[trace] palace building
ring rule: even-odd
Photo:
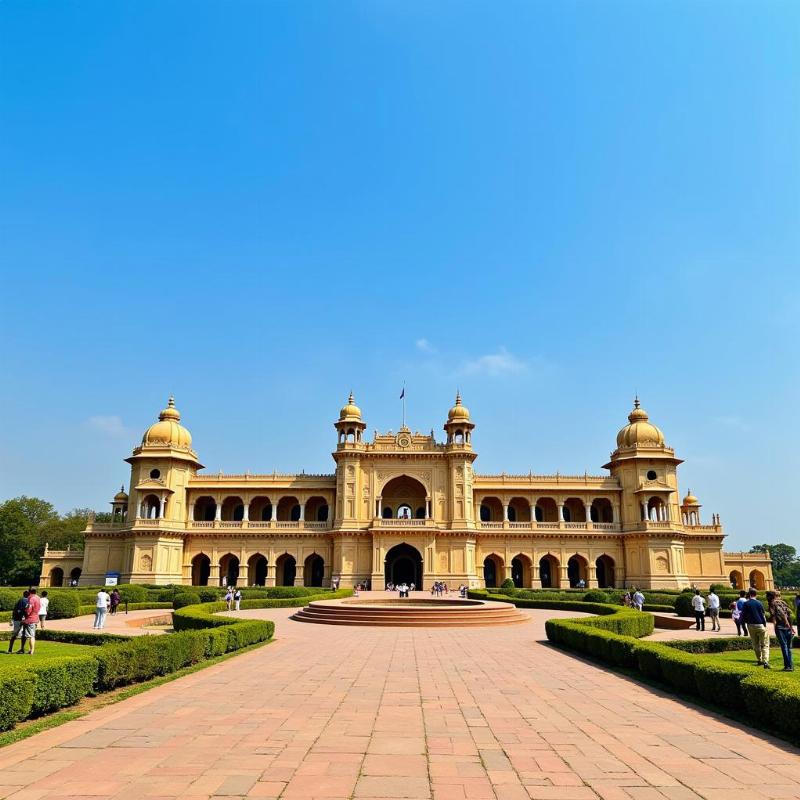
[[[473,447],[474,421],[458,395],[444,422],[444,440],[403,427],[366,439],[362,413],[351,395],[336,420],[335,470],[330,474],[206,474],[172,398],[126,460],[130,465],[130,484],[113,497],[111,522],[86,524],[84,552],[44,550],[41,584],[55,586],[79,577],[82,584],[102,584],[109,573],[121,581],[147,584],[329,586],[336,576],[344,586],[366,581],[375,590],[404,580],[426,589],[435,581],[491,588],[510,578],[518,587],[611,587],[678,588],[715,583],[772,588],[772,571],[768,554],[723,553],[724,530],[717,514],[703,525],[700,502],[690,491],[681,501],[678,486],[679,459],[636,399],[602,475],[482,475],[473,470],[477,455]]]

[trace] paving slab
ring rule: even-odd
[[[237,616],[275,619],[275,642],[156,688],[0,750],[0,798],[51,800],[158,798],[188,800],[255,797],[289,800],[393,800],[517,800],[729,800],[734,796],[761,798],[800,798],[800,751],[788,744],[549,646],[544,639],[544,620],[570,612],[530,611],[531,625],[473,629],[416,629],[335,627],[291,621],[292,609],[245,610]]]

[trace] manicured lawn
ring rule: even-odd
[[[37,641],[33,658],[27,655],[28,645],[26,641],[26,655],[22,656],[16,654],[19,649],[19,639],[14,644],[14,654],[7,655],[8,641],[0,641],[0,670],[10,664],[40,663],[56,657],[75,656],[90,654],[95,648],[90,646],[48,641]]]
[[[709,654],[718,659],[750,667],[755,671],[764,672],[763,667],[758,667],[756,663],[754,651],[750,650],[732,651],[715,654]],[[770,664],[773,671],[777,671],[783,674],[783,660],[779,647],[770,647]],[[796,672],[788,674],[800,681],[800,651],[796,647],[793,651],[793,660]]]

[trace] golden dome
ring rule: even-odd
[[[124,484],[118,493],[116,493],[113,499],[120,502],[129,500],[128,494],[124,490]]]
[[[640,407],[639,400],[636,396],[633,409],[628,417],[629,424],[622,428],[617,435],[617,447],[628,447],[638,444],[651,444],[657,446],[663,446],[665,442],[663,433],[658,427],[649,422],[649,417],[646,411]]]
[[[168,445],[187,449],[191,447],[192,441],[191,435],[187,429],[179,424],[181,418],[180,413],[175,407],[174,398],[170,396],[168,402],[168,406],[159,413],[159,421],[148,428],[142,439],[142,445]]]
[[[682,506],[699,506],[701,505],[697,497],[692,494],[690,489],[687,494],[683,499]]]
[[[453,422],[461,420],[469,420],[470,416],[468,408],[462,405],[460,392],[457,392],[455,403],[455,406],[451,407],[448,413],[448,422]]]
[[[340,420],[350,419],[354,418],[360,420],[361,418],[361,410],[354,402],[354,397],[351,391],[350,393],[347,404],[343,406],[340,412]]]

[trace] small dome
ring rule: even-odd
[[[461,420],[469,420],[470,416],[468,408],[462,405],[460,392],[457,393],[454,407],[451,407],[448,413],[448,422],[453,422]]]
[[[351,419],[361,419],[361,410],[354,402],[354,397],[352,391],[349,396],[347,404],[340,409],[340,420]]]
[[[120,502],[127,501],[129,498],[128,494],[124,490],[124,484],[118,493],[116,493],[114,497],[114,501]]]
[[[142,445],[168,445],[187,449],[191,447],[192,441],[191,435],[187,429],[179,424],[181,418],[180,413],[175,407],[174,398],[170,395],[167,408],[163,409],[159,415],[159,421],[148,428],[142,439]]]
[[[682,506],[699,506],[701,505],[697,497],[692,494],[690,489],[687,494],[683,499]]]
[[[634,407],[628,417],[629,424],[622,428],[617,435],[617,447],[627,447],[639,444],[651,444],[657,446],[663,446],[665,442],[663,433],[658,427],[649,422],[649,417],[646,411],[640,407],[638,396],[634,403]]]

